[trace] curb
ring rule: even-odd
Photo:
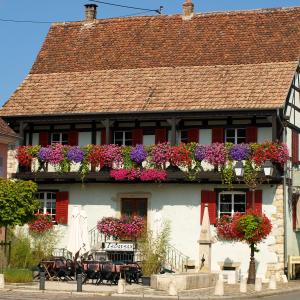
[[[86,291],[80,292],[72,291],[50,290],[23,289],[15,288],[15,287],[0,289],[1,292],[20,292],[24,293],[45,294],[65,294],[73,296],[71,297],[89,296],[112,297],[135,298],[141,298],[166,299],[189,300],[204,300],[209,299],[209,300],[232,299],[253,299],[262,298],[270,296],[280,295],[285,294],[291,294],[300,291],[300,285],[299,287],[287,289],[288,290],[277,290],[267,291],[260,293],[246,294],[218,296],[213,296],[215,295],[200,297],[202,296],[183,296],[155,295],[141,293],[133,294],[132,293],[118,294],[114,292],[90,292]]]

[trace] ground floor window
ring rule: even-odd
[[[244,213],[246,212],[246,193],[244,192],[233,191],[227,192],[228,191],[219,193],[218,206],[218,216],[219,218],[225,215],[229,215],[231,216],[235,213],[237,212]]]
[[[39,201],[40,201],[40,207],[38,211],[39,213],[48,214],[52,217],[53,220],[55,220],[56,212],[56,192],[52,192],[46,191],[44,192],[38,192],[37,196]]]
[[[114,144],[121,146],[127,146],[132,145],[132,132],[130,131],[115,131],[114,134]]]

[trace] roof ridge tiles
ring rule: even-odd
[[[73,26],[71,25],[78,26],[90,23],[99,24],[115,22],[123,22],[140,20],[151,19],[164,18],[168,19],[175,18],[182,18],[182,14],[160,14],[162,15],[140,16],[113,17],[107,18],[101,18],[92,20],[67,21],[57,22],[53,22],[51,26]],[[298,10],[300,11],[300,6],[293,6],[291,7],[281,7],[267,8],[263,8],[244,10],[237,10],[219,11],[199,12],[195,14],[192,20],[201,17],[207,17],[225,15],[233,15],[256,14],[261,14],[281,12],[288,12]]]

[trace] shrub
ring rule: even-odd
[[[32,282],[33,278],[32,271],[31,271],[27,269],[9,269],[4,272],[5,280],[6,283],[25,283]]]

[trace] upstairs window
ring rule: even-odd
[[[70,144],[69,143],[69,134],[67,133],[57,132],[59,133],[52,133],[51,136],[51,144],[58,143],[64,145]]]
[[[130,131],[115,131],[114,134],[114,144],[121,146],[128,146],[132,145],[133,142],[132,137],[132,132]]]
[[[225,215],[227,215],[231,216],[235,213],[237,212],[244,213],[246,212],[246,193],[242,192],[222,192],[219,194],[218,209],[218,216],[219,218]]]
[[[246,129],[242,128],[234,129],[235,128],[225,129],[225,142],[230,143],[237,144],[246,143]]]
[[[37,197],[40,202],[40,207],[38,211],[39,213],[46,214],[46,213],[50,215],[51,216],[53,221],[55,220],[56,212],[56,193],[54,192],[38,192],[37,195]]]
[[[188,130],[181,130],[179,133],[179,143],[188,143],[189,141],[189,139]]]

